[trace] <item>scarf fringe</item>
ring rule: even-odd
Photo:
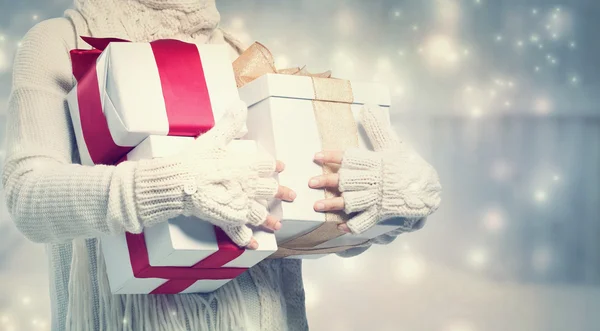
[[[69,301],[66,320],[66,331],[90,330],[94,330],[94,322],[93,318],[91,296],[92,282],[89,276],[90,264],[88,251],[85,239],[77,239],[73,241],[73,251],[69,282],[68,286],[69,296]]]

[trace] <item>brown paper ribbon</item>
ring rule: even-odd
[[[233,67],[235,74],[236,83],[238,88],[266,74],[279,74],[305,76],[320,78],[331,78],[331,71],[327,71],[322,73],[313,74],[308,72],[304,67],[297,67],[277,70],[275,66],[272,54],[265,46],[257,42],[255,42],[233,62]]]
[[[259,43],[254,43],[234,61],[233,65],[236,81],[238,88],[256,79],[265,74],[281,74],[303,76],[308,76],[312,78],[315,98],[312,103],[320,137],[322,150],[345,150],[358,147],[358,129],[350,106],[353,102],[353,95],[350,81],[331,78],[331,71],[315,74],[310,73],[303,67],[292,68],[277,70],[271,53],[266,47]],[[336,253],[356,246],[346,246],[321,249],[315,249],[314,247],[345,234],[336,227],[347,221],[349,216],[343,212],[326,212],[325,217],[325,222],[317,228],[305,234],[280,244],[278,251],[269,258],[281,258],[296,255],[323,254]],[[337,173],[339,167],[332,165],[323,165],[323,174]],[[340,191],[327,189],[325,193],[325,199],[340,196]]]

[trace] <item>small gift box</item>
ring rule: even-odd
[[[82,165],[113,164],[150,135],[186,136],[195,137],[209,130],[232,102],[239,99],[227,45],[197,45],[174,40],[160,40],[148,43],[134,43],[116,39],[82,38],[94,48],[90,50],[71,50],[73,71],[77,84],[67,97]]]
[[[280,248],[275,257],[302,257],[306,254],[326,254],[344,250],[402,226],[401,220],[382,223],[359,235],[345,234],[336,229],[338,224],[348,220],[348,215],[341,213],[322,213],[314,211],[313,205],[318,200],[335,196],[340,193],[308,188],[308,180],[315,175],[338,171],[330,167],[323,167],[313,162],[314,153],[323,150],[344,150],[352,148],[372,149],[365,134],[357,121],[362,105],[367,104],[379,105],[387,114],[390,104],[389,88],[379,84],[355,82],[331,78],[330,73],[310,74],[301,68],[278,70],[274,67],[270,52],[262,45],[255,43],[234,62],[234,69],[241,99],[247,103],[249,110],[247,139],[255,140],[267,149],[270,154],[286,163],[286,168],[278,177],[280,184],[297,190],[297,199],[292,203],[283,203],[276,201],[271,205],[271,213],[283,219],[283,228],[275,234]]]
[[[163,223],[147,228],[140,234],[127,233],[115,236],[105,236],[100,239],[111,290],[115,294],[159,294],[211,292],[222,286],[246,270],[272,254],[278,249],[274,234],[260,230],[254,230],[254,237],[259,244],[258,250],[246,250],[235,245],[222,230],[209,223],[194,217],[180,216]],[[130,152],[124,160],[135,160],[169,156],[183,150],[194,142],[194,138],[184,137],[150,136]],[[251,155],[256,152],[257,146],[253,140],[233,140],[227,148]]]

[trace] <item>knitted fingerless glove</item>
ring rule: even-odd
[[[195,141],[192,148],[172,157],[139,161],[135,175],[135,193],[137,200],[138,215],[143,221],[144,226],[150,226],[181,214],[200,218],[222,228],[237,245],[246,246],[252,238],[252,231],[247,225],[261,225],[266,219],[268,212],[264,201],[274,197],[278,189],[278,183],[272,176],[275,170],[276,163],[274,159],[265,153],[251,155],[230,150],[226,147],[243,129],[247,116],[247,108],[243,101],[235,104],[213,128]]]
[[[361,233],[377,223],[383,220],[395,217],[402,217],[413,222],[405,222],[406,231],[410,229],[418,220],[431,214],[439,207],[440,201],[441,187],[437,173],[434,168],[409,147],[400,141],[389,125],[387,125],[379,115],[378,106],[364,106],[361,112],[361,123],[373,146],[374,151],[354,149],[346,151],[339,172],[339,187],[345,202],[345,213],[358,213],[348,221],[347,226],[354,233]]]

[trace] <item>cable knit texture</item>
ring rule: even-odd
[[[14,63],[13,87],[8,109],[7,128],[7,153],[2,176],[8,208],[17,227],[29,240],[47,244],[53,331],[128,330],[212,330],[270,330],[307,330],[300,260],[271,260],[262,262],[212,294],[158,295],[111,295],[103,257],[96,238],[125,231],[137,233],[178,213],[204,215],[230,229],[229,234],[235,237],[235,228],[240,242],[247,233],[245,223],[257,224],[266,212],[255,203],[273,193],[273,183],[264,176],[272,169],[272,160],[231,161],[217,143],[219,130],[212,134],[213,143],[206,143],[203,151],[159,161],[124,162],[116,166],[81,166],[65,97],[74,86],[68,51],[75,48],[90,48],[77,36],[116,37],[137,41],[171,38],[200,43],[230,43],[233,57],[242,49],[241,45],[218,27],[219,17],[212,0],[76,0],[74,9],[66,11],[65,17],[44,21],[32,28],[23,39]],[[393,233],[340,255],[351,256],[362,253],[372,243],[387,243],[399,233]],[[211,171],[222,166],[233,170],[226,180],[223,171]],[[219,182],[229,189],[216,188]],[[199,176],[201,170],[207,177]]]
[[[191,149],[173,157],[139,161],[135,178],[136,187],[135,192],[139,215],[147,226],[182,214],[207,220],[223,229],[237,245],[246,246],[252,238],[252,231],[247,225],[257,226],[264,223],[268,214],[267,206],[261,202],[273,199],[278,190],[278,183],[273,177],[276,165],[275,159],[266,153],[261,153],[253,156],[229,151],[226,146],[242,132],[247,118],[247,108],[244,102],[238,100],[218,123],[215,127],[195,141]]]
[[[346,151],[339,172],[340,181],[339,187],[345,202],[345,213],[358,213],[348,221],[348,226],[353,233],[360,233],[368,229],[378,222],[391,218],[398,217],[405,218],[414,221],[405,224],[405,229],[410,230],[419,219],[424,218],[436,211],[440,203],[441,187],[437,173],[433,167],[425,161],[411,148],[400,141],[391,127],[384,122],[381,111],[378,106],[368,105],[362,108],[360,121],[375,151],[354,149]]]
[[[215,4],[215,0],[75,0],[75,7],[86,20],[90,30],[102,35],[139,41],[149,41],[166,38],[205,43],[212,37],[220,38],[217,28],[220,20],[220,16]]]

